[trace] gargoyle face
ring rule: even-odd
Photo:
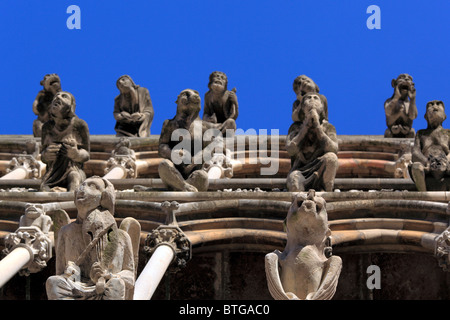
[[[36,218],[43,214],[44,210],[42,205],[40,204],[38,204],[28,203],[25,208],[25,215],[30,218]]]
[[[100,178],[95,179],[93,178],[91,179],[86,179],[79,187],[75,192],[75,203],[77,208],[81,208],[81,207],[85,209],[90,210],[97,208],[101,203],[102,194],[105,188],[104,183]]]
[[[226,91],[227,87],[227,81],[228,83],[227,77],[225,73],[216,71],[211,74],[210,77],[209,85],[208,86],[212,91],[220,93]]]
[[[409,90],[410,90],[415,87],[414,86],[413,80],[411,76],[407,74],[403,74],[399,75],[393,84],[394,87],[398,87],[399,90],[402,95],[403,95],[407,94]]]
[[[315,110],[322,120],[325,117],[324,112],[324,107],[323,102],[319,94],[310,92],[305,95],[302,100],[302,108],[304,113],[307,114],[313,110]]]
[[[307,93],[310,92],[319,92],[319,89],[317,85],[312,79],[305,75],[302,75],[297,77],[294,81],[293,87],[294,91],[297,95],[298,96],[302,96]]]
[[[286,221],[286,226],[289,236],[298,237],[299,241],[304,242],[317,244],[322,242],[328,231],[328,219],[326,209],[326,201],[321,197],[315,196],[314,190],[310,190],[307,196],[302,193],[296,195],[290,207]]]
[[[184,89],[179,95],[176,102],[177,104],[177,113],[190,114],[190,115],[197,114],[200,112],[201,106],[201,99],[199,94],[198,91],[190,89]]]
[[[121,92],[128,92],[131,88],[135,86],[134,82],[132,80],[129,76],[125,75],[123,76],[122,76],[118,79],[116,84],[118,88]]]
[[[51,93],[55,94],[60,91],[61,91],[61,85],[59,76],[56,74],[49,74],[45,76],[41,83],[46,91],[53,92]]]
[[[429,102],[428,101],[426,108],[425,118],[430,126],[435,127],[441,124],[446,118],[445,110],[443,102],[438,100],[434,100]]]

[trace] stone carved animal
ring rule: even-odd
[[[342,261],[340,257],[331,255],[330,238],[331,232],[329,228],[325,200],[315,195],[314,189],[307,194],[301,192],[295,196],[288,212],[285,222],[287,237],[286,247],[283,252],[277,250],[266,255],[265,260],[266,274],[269,290],[273,298],[277,300],[328,300],[332,298],[335,292],[342,266]],[[279,269],[281,266],[281,274]]]

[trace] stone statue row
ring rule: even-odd
[[[159,142],[159,155],[164,159],[159,168],[160,177],[169,189],[185,191],[207,191],[209,178],[201,168],[207,147],[212,143],[224,150],[224,142],[217,137],[211,141],[204,142],[203,135],[208,129],[214,129],[223,134],[235,131],[238,112],[238,105],[235,89],[228,91],[227,86],[228,81],[224,72],[212,72],[208,86],[210,90],[205,95],[205,106],[202,120],[199,115],[201,108],[201,99],[198,91],[190,89],[183,90],[176,99],[177,108],[175,117],[164,121]],[[333,191],[335,177],[338,167],[338,145],[336,129],[328,120],[328,103],[326,97],[319,93],[319,86],[307,76],[301,75],[294,80],[293,89],[297,96],[292,108],[292,124],[287,132],[286,149],[291,159],[291,169],[287,177],[287,188],[291,191],[319,190]],[[41,187],[44,192],[59,186],[74,191],[86,177],[82,169],[85,162],[89,160],[89,131],[86,122],[75,115],[75,98],[68,92],[62,91],[58,75],[49,74],[41,82],[45,89],[39,93],[33,106],[39,116],[34,124],[35,132],[41,132],[42,153],[41,160],[48,165]],[[427,103],[425,117],[429,127],[416,133],[411,124],[418,114],[415,102],[416,92],[412,77],[405,73],[392,80],[393,96],[385,101],[386,125],[385,137],[396,137],[415,138],[410,175],[416,184],[419,191],[442,190],[446,188],[445,178],[450,175],[450,150],[449,131],[441,126],[446,117],[443,101],[434,100]],[[150,96],[147,89],[135,85],[130,76],[123,76],[116,80],[120,93],[115,100],[114,115],[117,121],[116,130],[118,136],[148,136],[153,113]],[[180,129],[189,133],[191,146],[175,150],[179,142],[172,139],[173,133]],[[179,162],[173,161],[174,152],[184,161]],[[195,153],[195,145],[202,148]],[[217,149],[209,148],[209,153]]]
[[[329,191],[333,191],[335,174],[338,168],[338,160],[337,156],[338,146],[335,127],[328,122],[328,105],[326,97],[319,93],[319,87],[309,77],[302,75],[294,80],[293,88],[298,97],[293,106],[292,118],[294,122],[289,129],[286,141],[286,148],[291,158],[291,169],[287,178],[287,186],[290,191],[305,191],[311,189]],[[392,80],[391,84],[394,90],[392,97],[386,100],[384,104],[387,128],[384,137],[389,138],[414,138],[414,143],[411,154],[411,162],[408,167],[410,176],[414,182],[418,191],[450,191],[450,129],[444,129],[442,125],[446,118],[444,102],[437,100],[429,101],[426,105],[425,119],[427,120],[427,128],[420,130],[416,133],[412,127],[413,121],[417,116],[416,91],[412,76],[406,74],[400,74],[397,78]]]
[[[141,226],[136,219],[130,217],[124,218],[118,227],[115,217],[115,187],[106,179],[94,176],[85,180],[74,192],[74,202],[77,209],[76,219],[72,221],[64,210],[52,213],[51,219],[40,204],[27,204],[24,215],[20,220],[20,228],[6,239],[7,246],[9,240],[18,242],[22,233],[30,233],[39,239],[36,248],[43,242],[50,243],[48,232],[54,229],[56,262],[55,275],[50,276],[46,282],[46,292],[49,300],[130,300],[139,298],[134,294],[137,280]],[[334,296],[342,267],[342,258],[332,255],[331,232],[329,226],[325,199],[316,195],[314,189],[307,192],[295,193],[284,223],[287,236],[286,244],[283,252],[276,250],[265,256],[265,268],[268,290],[275,300],[329,300]],[[28,271],[37,272],[44,267],[52,254],[45,256],[40,252],[38,259],[33,259],[40,265],[27,265]],[[40,251],[51,252],[51,248],[41,248]]]
[[[115,130],[117,136],[136,137],[148,137],[150,134],[150,129],[154,115],[154,111],[151,98],[148,89],[135,84],[131,77],[127,75],[123,75],[116,81],[116,85],[120,92],[114,101],[114,108],[113,115],[116,121]],[[217,71],[210,73],[208,86],[209,90],[205,95],[205,103],[204,107],[203,120],[215,124],[223,124],[228,121],[236,120],[238,116],[238,103],[236,93],[236,88],[227,91],[228,79],[225,73]],[[33,111],[37,116],[33,124],[33,135],[36,137],[41,137],[43,124],[51,119],[50,106],[55,96],[62,91],[60,77],[56,74],[46,74],[40,84],[44,87],[38,93],[33,103]]]

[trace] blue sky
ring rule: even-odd
[[[198,90],[202,97],[206,93],[209,74],[216,70],[226,72],[229,80],[229,89],[236,87],[239,104],[237,127],[245,130],[278,129],[280,134],[286,134],[291,122],[291,109],[295,96],[291,84],[296,76],[306,74],[314,80],[328,100],[329,120],[336,128],[338,135],[383,135],[386,127],[383,102],[392,95],[391,80],[401,73],[410,73],[416,83],[418,115],[413,126],[417,131],[427,125],[423,117],[427,101],[438,99],[450,106],[449,56],[450,46],[450,1],[382,0],[268,1],[264,0],[228,1],[153,1],[48,0],[44,1],[2,0],[0,4],[0,31],[2,76],[0,82],[0,134],[32,134],[32,123],[36,117],[32,111],[32,103],[41,87],[39,83],[47,72],[60,74],[63,90],[71,92],[77,100],[77,115],[88,123],[91,134],[114,134],[113,101],[118,92],[115,82],[123,74],[129,74],[136,83],[149,89],[155,111],[151,134],[159,134],[163,121],[174,116],[176,109],[175,100],[180,91],[187,88]],[[71,4],[81,8],[81,30],[69,30],[65,22],[71,15],[65,12]],[[366,11],[371,4],[381,8],[381,29],[369,30],[365,24],[370,15]]]

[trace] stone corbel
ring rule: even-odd
[[[231,160],[230,152],[227,148],[226,154],[218,153],[214,153],[213,157],[208,161],[203,164],[203,170],[207,171],[210,179],[231,178],[233,175],[233,168]]]
[[[449,227],[441,233],[436,239],[435,244],[436,242],[435,249],[435,256],[437,259],[440,267],[445,271],[450,271],[450,227]]]
[[[12,172],[16,170],[23,169],[26,173],[25,179],[36,178],[40,178],[42,174],[42,166],[41,162],[37,161],[32,155],[23,154],[12,158],[6,170],[7,174],[11,175]]]
[[[145,242],[144,251],[150,256],[154,253],[159,246],[164,245],[171,247],[174,252],[174,259],[172,262],[172,272],[176,271],[184,267],[191,258],[192,246],[190,242],[181,229],[180,229],[176,220],[175,211],[179,209],[179,204],[176,202],[166,202],[160,204],[167,215],[165,225],[161,225],[151,232],[149,233]]]
[[[121,168],[125,174],[122,178],[137,178],[137,170],[136,159],[129,155],[116,155],[110,158],[109,158],[106,164],[105,173],[105,175],[109,173],[115,168]]]
[[[5,237],[5,245],[4,254],[8,254],[17,248],[21,247],[27,249],[30,255],[30,260],[18,273],[22,275],[28,275],[31,273],[37,273],[47,266],[47,262],[52,256],[52,240],[36,226],[27,226],[25,227],[21,227],[13,233],[11,233]]]

